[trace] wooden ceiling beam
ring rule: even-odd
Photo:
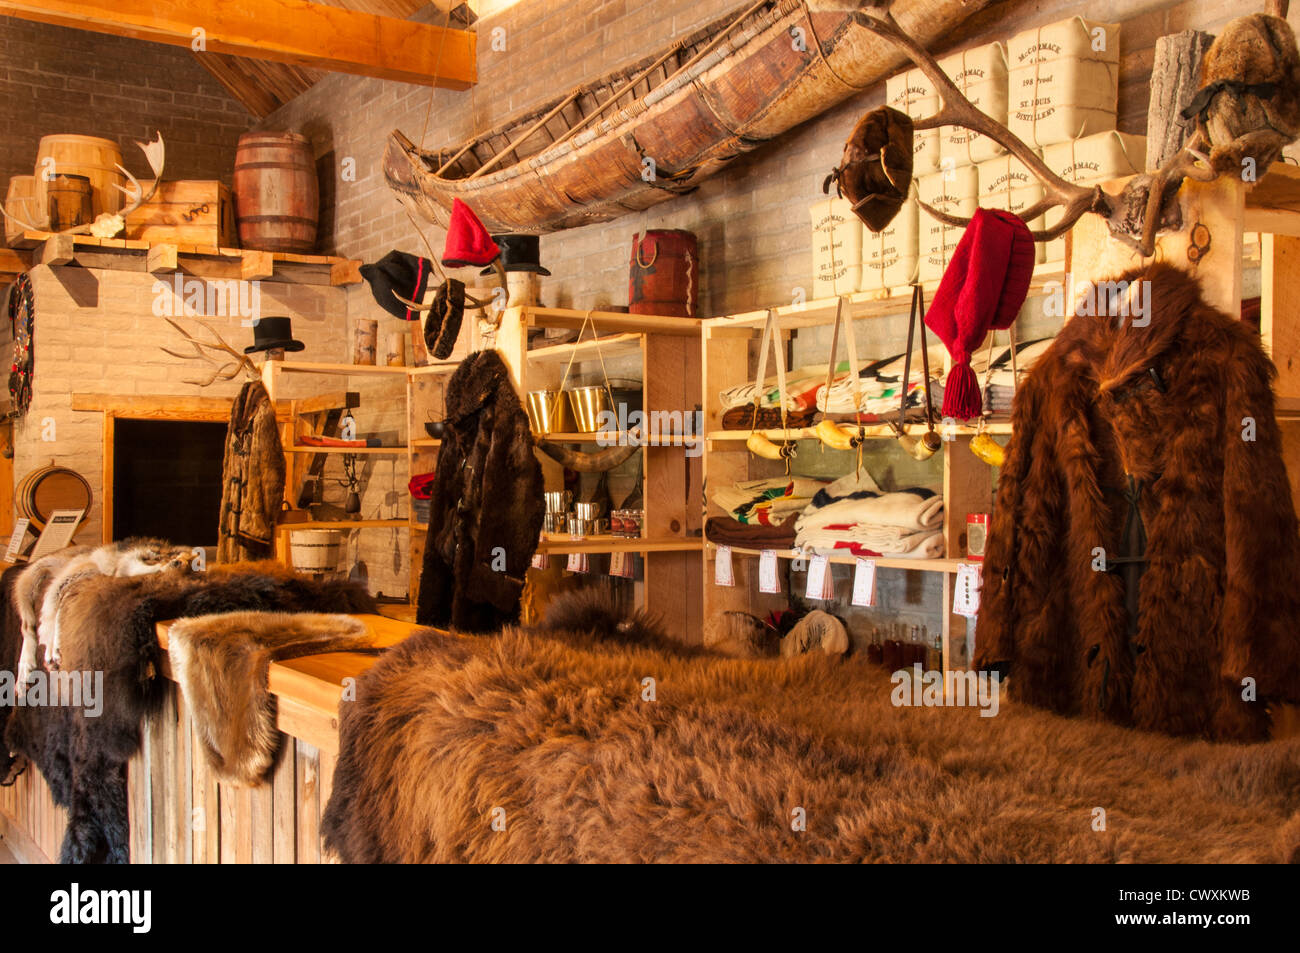
[[[0,14],[56,25],[232,55],[292,64],[297,66],[453,89],[467,89],[476,82],[476,35],[470,31],[451,29],[298,0],[260,0],[255,4],[232,0],[85,0],[0,0]]]

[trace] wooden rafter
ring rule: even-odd
[[[260,0],[255,4],[224,0],[171,0],[163,5],[152,0],[0,0],[0,14],[56,25],[193,48],[200,37],[206,51],[292,64],[296,66],[455,89],[466,89],[476,82],[476,34],[299,0]]]

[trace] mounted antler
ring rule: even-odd
[[[137,179],[119,163],[116,167],[128,180],[129,188],[114,183],[114,187],[128,196],[129,204],[117,213],[104,212],[97,216],[94,222],[65,229],[56,234],[89,235],[104,238],[114,237],[124,229],[126,217],[137,210],[157,192],[165,164],[165,146],[161,133],[157,133],[155,139],[148,143],[136,143],[144,153],[154,174],[153,186],[146,192]],[[12,214],[0,207],[0,213],[29,231],[43,232],[48,230],[32,224]]]
[[[256,365],[244,354],[224,341],[214,328],[205,321],[198,321],[215,339],[217,344],[201,341],[176,322],[169,318],[165,318],[186,340],[192,349],[192,353],[183,353],[162,347],[164,353],[183,360],[200,359],[214,365],[219,364],[218,360],[206,352],[210,351],[231,356],[236,360],[221,363],[206,380],[189,379],[183,382],[203,387],[208,386],[217,381],[229,381],[237,377],[241,370],[253,378],[261,377]]]

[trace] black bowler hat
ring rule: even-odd
[[[492,235],[493,240],[501,250],[502,264],[506,272],[517,271],[534,272],[544,276],[550,276],[551,272],[540,265],[539,236],[523,234]],[[485,268],[480,274],[489,275],[494,273],[493,268]]]
[[[245,354],[276,349],[295,352],[304,350],[305,346],[302,342],[293,339],[290,317],[264,317],[253,321],[254,345],[245,348]]]
[[[419,303],[423,302],[433,265],[430,260],[392,249],[377,263],[363,265],[360,269],[361,276],[370,284],[373,296],[381,308],[396,317],[410,321],[419,320],[419,315],[397,300],[394,293],[408,300]]]

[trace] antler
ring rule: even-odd
[[[961,126],[987,136],[1007,149],[1041,182],[1045,192],[1044,199],[1016,214],[1029,222],[1053,207],[1064,208],[1062,220],[1050,228],[1031,233],[1036,241],[1049,241],[1065,233],[1087,212],[1094,212],[1108,218],[1113,214],[1112,198],[1099,187],[1086,188],[1066,181],[1051,170],[1033,150],[1006,127],[980,112],[943,71],[933,56],[903,31],[889,10],[889,0],[871,0],[863,6],[873,7],[872,12],[857,11],[854,18],[863,26],[900,47],[936,87],[943,104],[937,115],[913,121],[915,130],[928,130],[947,125]],[[927,213],[948,225],[965,228],[971,219],[951,215],[920,202]]]
[[[183,360],[200,359],[212,364],[218,364],[217,360],[205,351],[211,351],[232,356],[235,360],[221,363],[206,380],[195,380],[191,379],[184,381],[201,387],[208,386],[218,380],[227,381],[234,379],[242,369],[252,379],[260,376],[257,366],[244,354],[224,341],[215,329],[205,321],[198,321],[216,340],[216,344],[200,340],[171,318],[163,318],[183,336],[192,349],[191,353],[183,353],[164,347],[159,348],[169,355]]]

